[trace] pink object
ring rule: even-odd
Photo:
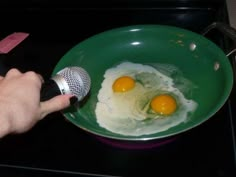
[[[26,38],[29,36],[29,33],[19,32],[15,32],[11,34],[6,37],[0,41],[0,52],[1,54],[5,54],[9,52],[18,45]]]

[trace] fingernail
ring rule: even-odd
[[[70,98],[70,103],[71,105],[75,104],[78,100],[76,96],[74,96]]]

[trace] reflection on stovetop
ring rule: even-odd
[[[235,155],[232,128],[232,118],[234,114],[229,101],[213,117],[201,125],[181,134],[165,139],[142,142],[138,144],[128,142],[124,143],[104,138],[98,137],[78,128],[65,119],[59,111],[48,116],[27,133],[18,135],[10,135],[0,140],[0,176],[41,176],[92,176],[96,174],[102,175],[127,176],[154,176],[189,176],[218,176],[226,177],[235,175]],[[0,56],[0,71],[3,75],[8,68],[16,67],[23,71],[34,70],[42,74],[47,79],[50,75],[55,65],[66,52],[79,42],[94,34],[116,27],[137,24],[146,24],[150,23],[172,25],[185,28],[199,33],[205,27],[216,20],[228,22],[223,4],[219,7],[211,7],[208,3],[207,7],[181,8],[154,8],[118,8],[114,9],[104,8],[76,8],[72,10],[60,8],[51,9],[43,8],[18,8],[17,15],[8,19],[12,21],[11,25],[1,27],[0,32],[1,37],[15,31],[30,32],[30,37],[8,54]],[[0,11],[1,16],[7,11],[15,13],[14,8]],[[236,98],[233,91],[230,101],[235,103]],[[223,41],[217,38],[212,41]],[[2,23],[7,23],[4,18]],[[28,19],[29,15],[33,20]],[[45,25],[49,22],[49,26]]]

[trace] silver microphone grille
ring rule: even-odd
[[[62,93],[63,94],[67,93],[75,95],[78,99],[78,101],[82,100],[88,93],[90,89],[91,84],[91,80],[89,74],[83,68],[74,66],[75,67],[67,67],[58,72],[56,76],[53,78],[52,78],[58,85]]]

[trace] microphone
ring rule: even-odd
[[[91,79],[89,75],[86,70],[80,67],[74,66],[70,67],[67,67],[58,72],[55,76],[51,77],[49,80],[42,84],[40,99],[41,101],[45,101],[58,95],[67,94],[72,94],[77,97],[78,101],[81,101],[88,93],[90,89],[91,83]]]

